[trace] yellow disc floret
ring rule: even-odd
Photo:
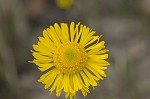
[[[85,65],[87,59],[85,50],[79,46],[79,44],[72,42],[68,42],[64,44],[63,44],[59,47],[57,49],[54,54],[54,63],[57,69],[62,72],[65,73],[74,73],[79,71],[82,70]]]

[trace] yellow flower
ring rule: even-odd
[[[66,9],[71,7],[73,3],[73,0],[55,0],[57,6],[62,9]]]
[[[94,87],[99,85],[99,80],[103,80],[103,77],[106,77],[104,70],[108,68],[106,67],[110,64],[104,59],[108,59],[108,54],[104,54],[109,51],[105,49],[105,43],[104,41],[100,41],[100,36],[94,36],[95,32],[96,31],[93,31],[88,27],[79,23],[77,25],[73,22],[69,25],[69,27],[67,23],[61,23],[60,26],[56,23],[52,26],[43,31],[43,37],[38,37],[39,41],[37,45],[33,45],[34,50],[32,55],[33,55],[35,59],[32,62],[36,64],[38,66],[39,70],[46,73],[42,75],[38,81],[45,85],[45,89],[50,88],[50,93],[52,93],[55,89],[56,91],[56,96],[60,96],[63,89],[66,94],[66,98],[69,97],[71,99],[76,97],[76,93],[80,90],[85,97],[89,92],[90,94],[89,88],[90,86]]]

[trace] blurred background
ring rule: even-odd
[[[71,21],[80,22],[92,28],[96,31],[98,35],[103,34],[102,39],[106,41],[106,45],[109,50],[109,59],[110,65],[106,71],[108,76],[101,83],[100,87],[96,87],[94,91],[91,87],[91,92],[88,96],[84,98],[79,91],[77,95],[77,99],[146,99],[150,99],[150,44],[150,0],[71,0],[67,0],[61,1],[57,0],[0,0],[0,99],[64,99],[64,92],[61,97],[57,98],[53,92],[53,95],[49,95],[49,91],[44,89],[42,84],[37,82],[37,81],[42,74],[37,68],[34,64],[27,63],[30,60],[34,60],[29,49],[32,49],[32,45],[38,41],[37,37],[42,34],[43,29],[48,27],[56,22],[65,22],[70,23]]]

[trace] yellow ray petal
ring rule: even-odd
[[[52,63],[46,63],[42,64],[38,62],[34,62],[38,67],[39,65],[39,69],[42,71],[44,71],[54,66],[54,64]]]
[[[68,25],[64,23],[61,23],[61,27],[63,36],[65,38],[66,42],[70,41],[69,36],[69,34]]]
[[[57,47],[61,45],[61,44],[60,40],[55,31],[54,27],[50,26],[50,28],[47,28],[47,30],[49,33],[48,34],[51,39]]]
[[[94,63],[95,61],[96,64],[99,63],[99,65],[104,66],[108,66],[109,64],[110,63],[105,60],[103,60],[90,58],[88,60],[89,63],[93,62],[92,63]]]
[[[90,62],[87,64],[94,69],[101,75],[104,77],[106,77],[106,75],[104,71],[100,69],[100,66],[90,64]]]
[[[76,26],[74,22],[71,22],[70,27],[70,38],[71,42],[74,42],[76,38],[76,37],[78,34],[78,28],[80,24],[79,22]]]
[[[86,36],[84,40],[81,44],[84,48],[86,44],[87,43],[94,38],[91,36],[95,34],[95,31],[91,31],[90,33],[90,30],[87,36]]]
[[[92,66],[92,67],[88,65],[89,66],[85,66],[94,74],[95,74],[96,77],[100,79],[95,79],[97,80],[102,79],[102,78],[98,71],[92,68],[93,67],[95,66]]]
[[[57,84],[56,92],[56,96],[59,97],[61,95],[61,91],[63,87],[62,81],[63,77],[63,76],[62,72],[60,75],[59,73],[60,77],[59,80]]]
[[[42,75],[38,81],[39,82],[43,82],[46,77],[52,72],[50,71]]]
[[[61,73],[59,74],[58,75],[55,80],[53,85],[52,86],[51,90],[50,88],[50,93],[52,93],[57,87],[57,85],[58,87],[60,83],[62,78],[62,74]]]
[[[56,33],[62,43],[65,43],[66,41],[62,31],[59,25],[57,24],[59,23],[55,23],[54,26]]]
[[[73,80],[77,85],[78,89],[82,89],[82,84],[80,83],[78,78],[76,74],[73,75]]]
[[[75,23],[73,22],[71,22],[70,27],[70,35],[71,41],[74,41],[75,29],[74,30],[75,26]]]
[[[75,92],[78,91],[78,86],[74,77],[74,73],[72,76],[73,83],[73,87]]]
[[[87,77],[83,71],[81,72],[80,73],[83,79],[85,84],[86,84],[86,88],[87,87],[91,86],[88,84],[94,85],[91,80]]]
[[[46,79],[43,81],[41,82],[46,85],[45,86],[44,88],[46,89],[51,86],[53,82],[54,82],[56,77],[57,77],[58,73],[59,72],[55,69],[51,70],[50,71],[50,72]]]
[[[110,50],[108,50],[104,49],[106,50],[101,50],[96,53],[98,54],[103,54],[109,51]]]
[[[83,27],[82,34],[79,44],[81,44],[82,46],[82,44],[87,36],[88,36],[88,34],[90,30],[88,27],[84,26]]]
[[[90,72],[86,70],[88,69],[85,69],[83,70],[91,82],[92,87],[93,86],[97,86],[97,82],[94,80],[98,79],[98,78],[90,73],[88,73]]]
[[[69,90],[68,86],[67,83],[68,85],[67,79],[67,75],[65,73],[63,77],[63,84],[65,93],[66,92],[70,92],[67,90]]]
[[[33,49],[43,55],[50,56],[52,54],[51,51],[46,50],[42,48],[37,45],[33,45]]]
[[[50,57],[44,56],[37,52],[33,52],[32,55],[35,57],[33,58],[45,60],[50,60],[52,58]]]
[[[105,54],[101,55],[90,55],[87,57],[100,60],[103,59],[107,59],[108,58],[108,54]]]
[[[82,86],[82,89],[80,89],[85,97],[87,94],[88,93],[90,92],[88,86],[85,86],[85,85],[82,80],[80,75],[79,74],[78,72],[77,76],[79,81]]]
[[[67,79],[69,91],[73,96],[75,93],[72,88],[70,84],[70,76],[69,78],[70,74],[67,74]]]
[[[81,36],[83,29],[84,26],[82,25],[80,25],[80,29],[79,34],[77,31],[76,33],[75,42],[78,43],[79,41],[80,36]]]
[[[103,41],[99,42],[101,43],[96,44],[93,46],[88,47],[86,50],[87,51],[93,49],[99,48],[99,50],[105,47],[104,44],[106,43]]]
[[[82,89],[81,90],[81,91],[84,97],[87,96],[87,93],[90,93],[89,88],[85,87]]]
[[[52,42],[49,40],[42,37],[38,37],[39,41],[44,45],[51,50],[55,50],[56,48],[53,43],[54,42]],[[51,46],[50,47],[50,45],[51,45]]]
[[[84,46],[85,47],[94,42],[100,39],[100,37],[98,36],[93,36],[92,36],[90,41],[89,39],[89,43],[88,41]]]
[[[38,41],[38,46],[46,50],[48,50],[52,52],[55,51],[51,49],[44,45],[43,43],[39,42]]]

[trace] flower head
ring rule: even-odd
[[[55,0],[57,6],[62,9],[67,9],[71,7],[73,3],[74,0]]]
[[[80,90],[85,97],[89,92],[90,94],[89,88],[90,86],[94,87],[99,85],[99,80],[103,80],[103,77],[106,77],[104,70],[108,68],[106,67],[110,64],[104,59],[108,59],[108,54],[104,54],[109,51],[104,46],[105,42],[104,41],[100,41],[100,36],[94,36],[95,32],[96,31],[93,31],[88,27],[79,23],[77,24],[76,25],[73,21],[69,26],[65,23],[61,23],[60,26],[56,23],[52,26],[43,31],[43,35],[42,37],[38,37],[39,41],[36,45],[33,45],[33,55],[35,59],[32,62],[36,64],[38,67],[40,71],[44,72],[46,73],[42,75],[38,81],[45,85],[45,89],[50,88],[50,93],[52,93],[55,89],[56,91],[56,96],[60,96],[63,89],[66,94],[66,98],[69,97],[71,99],[76,96],[76,93]]]

